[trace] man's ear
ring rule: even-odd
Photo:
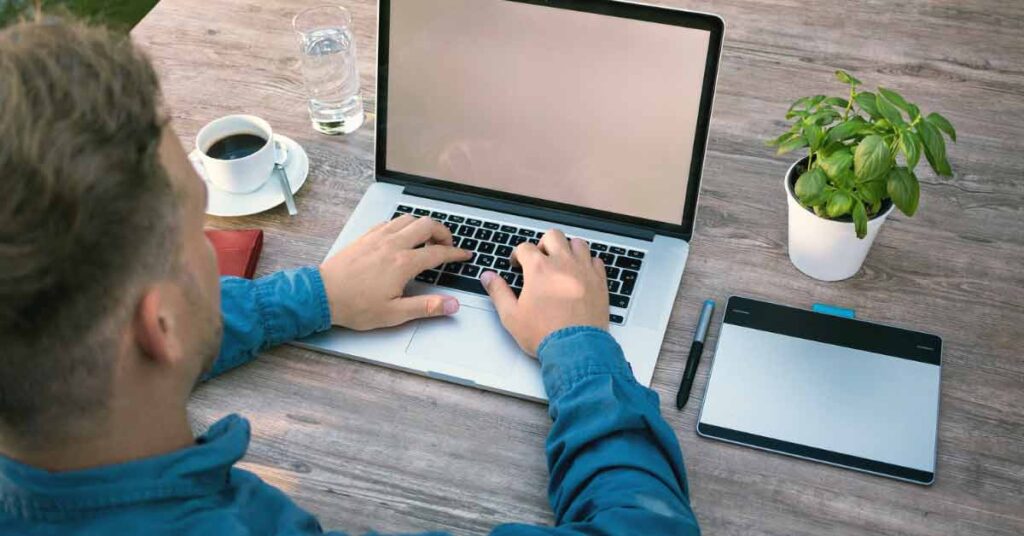
[[[144,355],[158,363],[163,364],[175,361],[181,356],[181,348],[175,332],[174,319],[167,294],[167,289],[156,285],[146,289],[141,298],[137,307],[134,321],[136,342]]]

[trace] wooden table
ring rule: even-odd
[[[721,14],[728,26],[693,248],[653,383],[684,450],[695,511],[706,534],[844,535],[849,534],[1024,534],[1024,98],[1024,3],[995,0],[761,2],[665,2]],[[446,529],[458,534],[480,533],[501,522],[551,523],[542,445],[549,426],[545,406],[285,346],[197,389],[190,407],[197,429],[232,411],[253,421],[253,444],[241,465],[287,492],[329,527],[348,531]],[[821,301],[856,308],[859,317],[940,334],[945,342],[936,484],[923,487],[698,438],[694,431],[698,402],[678,413],[672,405],[701,300],[712,297],[721,305],[734,293],[802,306]],[[199,126],[225,113],[256,113],[302,144],[311,155],[312,174],[297,199],[300,215],[289,219],[283,206],[255,217],[209,220],[217,228],[261,227],[267,232],[260,273],[319,262],[373,178],[373,123],[348,137],[326,137],[309,128],[291,18],[299,9],[324,0],[163,0],[132,33],[154,59],[177,130],[189,148]],[[849,70],[869,84],[896,88],[927,110],[942,111],[958,128],[960,142],[949,148],[955,179],[923,174],[921,211],[912,219],[897,214],[886,225],[859,275],[841,283],[821,283],[803,276],[789,262],[786,250],[786,206],[780,182],[791,158],[777,158],[762,142],[781,130],[786,107],[796,96],[842,90],[831,78],[836,67]],[[353,13],[367,110],[375,110],[375,2],[344,0]],[[707,352],[693,392],[703,393],[713,356]],[[713,350],[721,316],[718,312],[709,345]]]

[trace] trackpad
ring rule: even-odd
[[[436,371],[481,383],[492,383],[499,379],[509,380],[524,375],[539,376],[539,364],[523,352],[501,324],[497,314],[492,310],[483,310],[463,304],[459,312],[453,316],[420,321],[410,344],[407,349],[407,353],[426,358],[428,362],[437,364]]]

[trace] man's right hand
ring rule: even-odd
[[[485,272],[480,279],[492,299],[503,324],[524,351],[532,356],[536,356],[539,344],[550,334],[560,329],[573,326],[591,326],[607,330],[609,321],[609,305],[604,264],[599,258],[591,257],[588,244],[577,237],[569,241],[559,230],[551,230],[545,234],[537,246],[525,241],[517,247],[511,259],[523,268],[525,285],[518,299],[504,279],[493,272]]]

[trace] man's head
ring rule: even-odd
[[[99,432],[118,411],[139,411],[138,405],[182,405],[194,381],[215,356],[220,336],[219,297],[215,258],[202,230],[206,194],[161,110],[158,80],[148,60],[124,37],[74,23],[50,21],[19,24],[0,31],[0,437],[25,443],[60,441]]]

